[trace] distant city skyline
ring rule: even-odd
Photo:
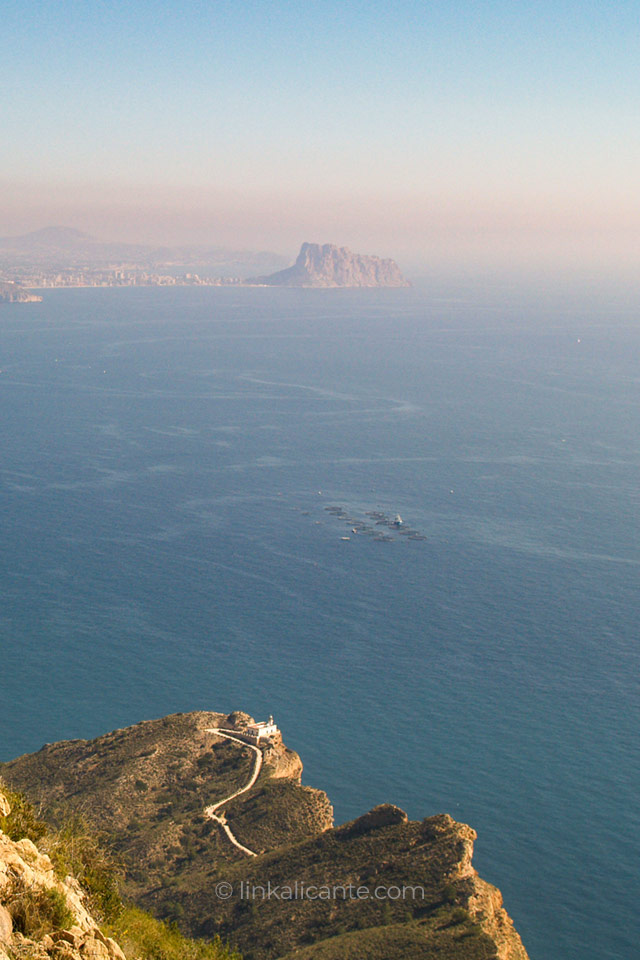
[[[392,8],[380,2],[176,2],[172,0],[17,2],[4,3],[0,54],[3,89],[3,132],[0,150],[0,235],[18,234],[53,224],[69,225],[105,239],[155,243],[203,243],[273,251],[293,258],[303,240],[329,242],[396,259],[409,271],[462,264],[481,269],[531,266],[637,270],[640,211],[637,178],[640,132],[638,122],[639,3],[471,2],[426,3],[402,0]]]

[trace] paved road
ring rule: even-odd
[[[210,732],[235,742],[254,751],[256,758],[253,771],[250,779],[245,786],[227,797],[205,808],[204,813],[207,818],[212,820],[222,827],[231,843],[238,849],[248,856],[258,856],[255,852],[241,844],[234,835],[227,823],[224,814],[217,815],[215,811],[237,797],[249,791],[254,785],[258,778],[262,765],[263,757],[262,752],[259,748],[240,739],[219,728],[210,728],[205,732]]]

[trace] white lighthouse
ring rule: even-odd
[[[279,734],[279,730],[271,714],[266,722],[256,722],[247,726],[246,730],[246,734],[258,741]]]

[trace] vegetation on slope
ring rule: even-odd
[[[410,822],[399,808],[385,805],[348,824],[250,861],[237,862],[227,869],[224,878],[235,894],[217,904],[197,931],[204,936],[218,933],[232,941],[249,960],[264,960],[271,957],[298,956],[342,957],[347,947],[362,960],[372,960],[379,956],[405,956],[455,958],[478,958],[495,955],[495,945],[470,912],[471,901],[485,893],[469,864],[474,832],[446,816],[428,818],[422,822]],[[310,898],[286,894],[297,883],[299,888],[321,890],[327,895]],[[206,891],[202,889],[195,894],[197,911],[206,918]],[[487,909],[494,909],[490,899],[494,890],[486,885]]]
[[[179,919],[190,929],[189,896],[226,868],[226,864],[244,857],[228,841],[215,824],[203,816],[205,807],[235,792],[251,775],[255,754],[249,749],[207,731],[226,719],[223,715],[200,712],[174,715],[113,732],[89,741],[76,740],[47,745],[37,752],[0,766],[5,779],[42,806],[48,820],[59,825],[68,819],[70,810],[83,813],[92,829],[107,832],[112,847],[124,867],[123,891],[128,899],[145,906],[152,901],[155,913],[169,920]],[[254,790],[224,808],[229,823],[244,844],[259,852],[314,835],[331,823],[331,807],[326,795],[299,784],[300,761],[295,753],[282,746],[272,759],[266,759]],[[182,908],[176,908],[176,892],[183,894]]]
[[[239,954],[223,945],[219,936],[207,941],[191,939],[183,935],[176,926],[161,921],[142,910],[124,903],[118,891],[123,869],[102,840],[95,836],[78,815],[73,815],[55,830],[50,829],[23,794],[10,789],[0,782],[0,786],[11,807],[10,814],[0,817],[0,830],[13,841],[29,839],[50,857],[57,875],[61,878],[72,876],[79,882],[85,894],[85,902],[91,914],[102,924],[103,932],[121,944],[127,957],[134,957],[138,960],[240,960]],[[2,889],[2,899],[12,918],[14,930],[28,938],[36,940],[47,934],[73,926],[73,915],[60,891],[36,887],[26,887],[16,879]]]

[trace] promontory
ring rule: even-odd
[[[288,268],[266,276],[250,278],[246,283],[252,285],[329,288],[334,287],[410,287],[394,260],[352,253],[349,249],[331,244],[321,244],[304,242],[295,264]]]
[[[6,789],[23,790],[39,811],[61,830],[80,816],[86,831],[100,831],[123,869],[122,899],[182,929],[182,934],[232,946],[247,960],[529,960],[497,889],[479,877],[472,863],[475,830],[442,813],[414,822],[397,806],[385,802],[346,824],[334,825],[332,805],[325,792],[301,784],[301,757],[285,745],[273,718],[257,723],[243,711],[230,714],[201,711],[146,721],[96,738],[55,743],[0,766]],[[28,954],[36,960],[124,960],[115,950],[109,956],[83,952],[80,958],[57,952]],[[0,906],[11,899],[3,896],[2,837],[0,833]],[[180,960],[210,960],[198,954],[184,952]],[[157,951],[150,960],[174,959]],[[24,841],[26,855],[34,850]],[[86,869],[93,878],[93,862]]]
[[[4,281],[0,280],[0,303],[7,302],[42,302],[42,297],[34,294],[29,290],[13,282]]]

